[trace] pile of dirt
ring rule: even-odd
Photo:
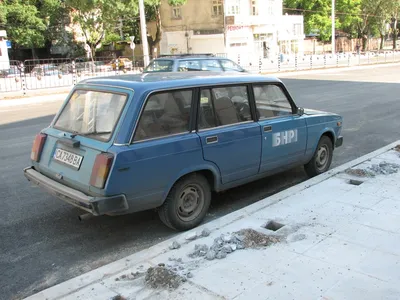
[[[382,162],[378,164],[374,164],[370,166],[365,169],[348,169],[345,171],[347,174],[356,176],[361,177],[374,177],[377,175],[388,175],[396,173],[400,170],[400,165],[399,165],[392,163],[384,162]]]
[[[155,289],[160,288],[167,288],[174,289],[178,288],[181,283],[184,282],[184,278],[180,276],[171,270],[162,265],[156,267],[152,267],[148,269],[145,277],[145,281],[150,287]]]
[[[373,177],[374,175],[373,173],[363,169],[348,169],[344,172],[350,175],[361,177]]]
[[[245,248],[257,248],[269,246],[276,243],[280,242],[280,238],[276,236],[273,236],[267,235],[252,229],[243,229],[237,232],[237,233],[242,239]]]
[[[396,145],[394,149],[395,151],[400,152],[400,144],[398,145]]]

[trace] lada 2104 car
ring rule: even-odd
[[[82,81],[74,87],[49,127],[42,130],[35,138],[31,154],[32,165],[24,170],[25,176],[32,182],[44,188],[57,197],[94,215],[119,215],[156,208],[162,221],[168,226],[177,230],[188,230],[200,224],[209,208],[212,191],[219,192],[302,164],[310,176],[321,174],[329,169],[335,147],[340,147],[343,141],[341,135],[342,117],[336,114],[304,109],[297,107],[281,80],[260,75],[194,72],[127,75],[89,79]]]

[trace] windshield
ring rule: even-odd
[[[123,94],[117,94],[109,92],[105,92],[84,90],[76,90],[71,97],[55,123],[54,127],[61,130],[89,137],[103,141],[109,141],[112,135],[112,133],[121,113],[127,98],[127,95]]]
[[[173,60],[154,60],[145,68],[144,72],[172,72],[173,70]]]

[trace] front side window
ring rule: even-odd
[[[192,90],[184,90],[180,91],[172,91],[153,94],[148,98],[136,129],[134,141],[139,141],[161,137],[181,133],[189,132],[190,128],[190,117],[192,98]]]
[[[159,59],[161,60],[154,60],[144,69],[144,73],[157,72],[172,72],[173,70],[173,66],[174,62],[171,60],[163,60]]]
[[[109,92],[82,90],[76,90],[71,96],[54,125],[55,128],[65,131],[85,136],[103,141],[107,141],[111,138],[114,128],[118,121],[128,96],[124,94],[117,94]]]
[[[221,63],[225,71],[232,71],[243,72],[243,68],[242,68],[237,64],[234,62],[230,60],[221,60]]]
[[[257,109],[260,118],[269,118],[282,116],[293,115],[293,110],[289,100],[280,86],[271,84],[266,84],[264,85],[255,85],[253,89],[254,89],[254,97],[256,104]]]
[[[227,87],[221,87],[201,90],[198,123],[198,129],[204,129],[250,121],[252,120],[252,118],[249,103],[247,88],[246,86],[231,86]]]
[[[205,71],[214,71],[219,72],[223,71],[220,64],[218,60],[212,59],[208,59],[206,60],[202,60],[202,70]]]

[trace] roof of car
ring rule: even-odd
[[[78,85],[91,85],[110,86],[134,89],[143,89],[148,90],[187,87],[192,87],[208,85],[227,84],[243,83],[262,82],[281,82],[278,78],[269,76],[246,73],[230,72],[220,72],[194,71],[192,72],[159,72],[153,73],[129,74],[113,76],[92,78],[80,81]]]

